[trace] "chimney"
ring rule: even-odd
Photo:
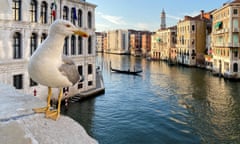
[[[204,10],[201,10],[201,19],[205,18],[204,17]]]

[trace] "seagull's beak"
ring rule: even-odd
[[[88,37],[88,34],[87,33],[82,31],[79,29],[73,31],[74,33],[74,34],[84,37]]]

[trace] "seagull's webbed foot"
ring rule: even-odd
[[[46,118],[50,118],[51,119],[56,120],[60,117],[60,113],[61,101],[63,93],[61,88],[59,94],[58,98],[58,102],[57,109],[55,110],[50,110],[46,111]]]
[[[57,120],[60,116],[60,112],[56,111],[58,110],[53,110],[51,111],[47,111],[46,114],[46,118],[51,118],[49,119]]]
[[[31,109],[36,113],[47,113],[45,112],[49,111],[49,107],[45,107],[41,108],[37,108]]]

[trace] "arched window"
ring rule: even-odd
[[[16,32],[13,37],[13,57],[14,59],[18,59],[22,58],[22,54],[21,41],[21,34],[18,32]]]
[[[47,22],[47,8],[48,6],[46,2],[45,1],[41,3],[41,17],[40,17],[42,25],[43,24],[47,24],[48,20]]]
[[[71,38],[71,55],[76,55],[76,39],[74,35],[72,35]]]
[[[80,8],[78,11],[78,26],[81,27],[82,27],[82,10]]]
[[[33,33],[32,33],[30,40],[30,53],[32,56],[33,52],[37,49],[37,34]]]
[[[13,0],[12,5],[13,15],[13,19],[17,21],[20,21],[21,19],[21,0]]]
[[[57,10],[57,6],[56,3],[51,3],[51,21],[52,23],[55,19],[56,21],[56,17],[57,13],[56,15]]]
[[[75,26],[75,20],[77,20],[77,17],[76,8],[73,7],[71,10],[71,21]]]
[[[78,38],[78,55],[81,55],[83,53],[82,50],[82,37],[80,35]]]
[[[238,65],[239,64],[235,63],[233,65],[233,72],[238,72]]]
[[[68,55],[68,43],[69,37],[66,37],[65,39],[63,51],[63,54]]]
[[[69,10],[67,6],[64,6],[63,9],[63,19],[68,20],[68,12]]]
[[[88,54],[91,54],[92,52],[92,39],[90,35],[88,38]]]
[[[42,43],[44,39],[45,40],[47,36],[47,34],[43,33],[41,37],[41,41]]]
[[[31,0],[30,7],[30,21],[33,22],[37,22],[37,4],[36,0]]]
[[[88,28],[90,28],[91,30],[92,26],[92,16],[91,12],[88,12]]]

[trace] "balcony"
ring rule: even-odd
[[[212,43],[212,46],[217,47],[224,47],[226,45],[222,42],[217,42],[219,43]]]
[[[228,43],[227,42],[226,47],[240,47],[240,43]]]

